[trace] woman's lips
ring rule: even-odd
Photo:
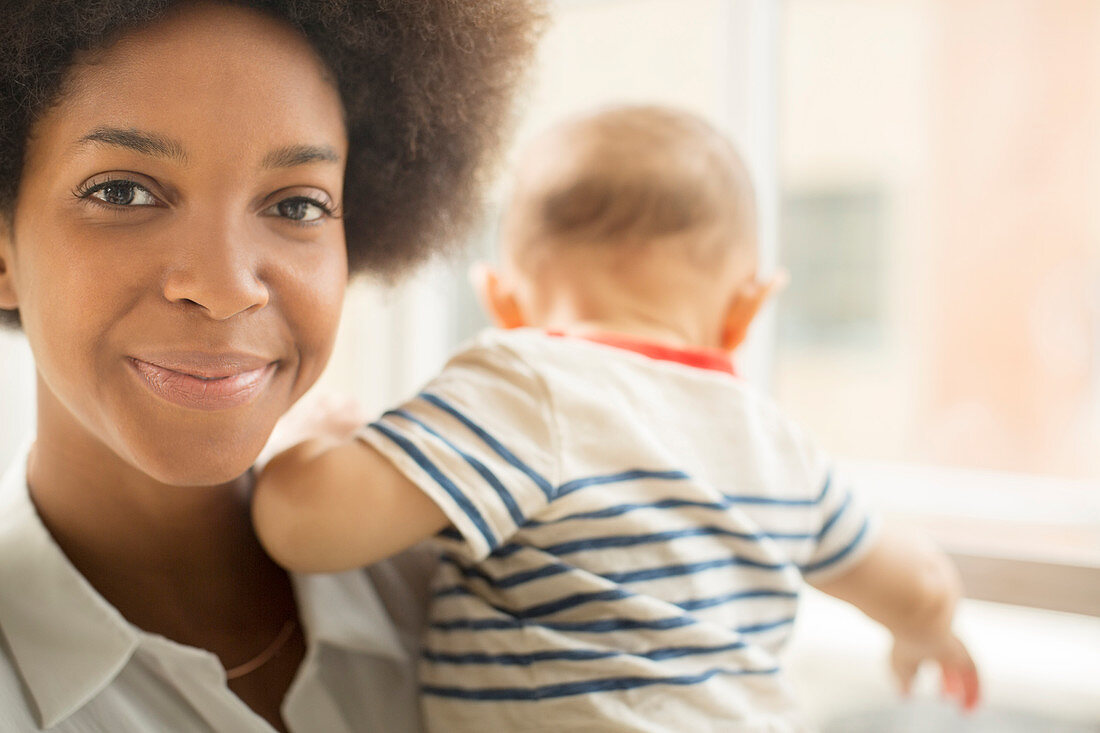
[[[150,360],[134,357],[128,358],[135,372],[152,392],[166,401],[187,408],[202,410],[223,410],[247,404],[268,384],[276,366],[275,362],[249,356],[230,355],[206,357],[167,357]]]

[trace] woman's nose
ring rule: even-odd
[[[244,312],[264,308],[270,297],[268,286],[260,276],[261,246],[251,240],[242,229],[224,225],[217,227],[207,227],[201,232],[192,230],[189,243],[179,249],[170,266],[163,286],[164,298],[173,303],[190,304],[201,309],[213,320],[225,320]]]

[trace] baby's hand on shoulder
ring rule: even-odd
[[[946,698],[956,700],[964,710],[970,711],[976,708],[980,699],[980,684],[976,667],[965,645],[952,631],[934,636],[922,637],[895,636],[891,660],[893,670],[904,694],[909,695],[914,677],[923,662],[934,662],[940,667],[942,683],[942,693]]]
[[[319,438],[339,442],[347,439],[374,417],[352,396],[328,393],[317,395],[308,395],[293,406],[284,417],[280,419],[256,462],[256,469],[264,467],[272,457],[303,441]]]

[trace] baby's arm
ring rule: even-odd
[[[889,629],[894,637],[892,664],[903,690],[907,693],[919,665],[925,660],[937,662],[942,672],[944,693],[959,700],[965,709],[973,709],[977,704],[980,696],[977,670],[966,648],[953,632],[951,626],[961,588],[957,572],[948,557],[922,537],[893,528],[884,528],[871,548],[859,562],[842,575],[819,583],[810,580],[818,589],[852,604]]]
[[[253,499],[253,519],[258,536],[272,558],[285,567],[296,572],[332,572],[367,565],[397,553],[435,534],[451,523],[440,508],[375,449],[361,440],[321,437],[300,443],[270,459],[258,478]]]

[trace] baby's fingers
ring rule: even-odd
[[[980,698],[980,683],[975,664],[966,649],[961,643],[956,641],[956,646],[948,657],[939,659],[944,681],[944,693],[949,696],[958,700],[962,707],[966,710],[972,710],[978,705]]]
[[[956,698],[961,698],[961,686],[959,678],[955,669],[946,665],[942,670],[941,690],[941,694],[945,697],[953,699]]]
[[[971,663],[955,670],[956,686],[956,694],[963,708],[969,711],[976,708],[980,700],[980,682],[975,666]]]
[[[892,656],[892,667],[900,688],[902,695],[907,696],[911,693],[912,683],[920,665],[920,661],[919,657],[898,653],[896,650]]]

